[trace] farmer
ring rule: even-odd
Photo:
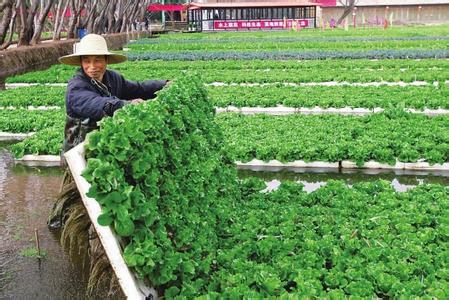
[[[116,110],[128,104],[136,104],[155,97],[155,92],[163,88],[167,82],[166,80],[150,80],[142,82],[129,81],[117,72],[107,69],[107,65],[127,61],[125,56],[109,52],[105,39],[101,35],[88,34],[77,43],[73,54],[61,57],[59,61],[63,64],[75,66],[81,66],[73,78],[69,80],[66,95],[66,110],[67,114],[65,128],[64,151],[69,150],[84,140],[87,133],[98,128],[97,122],[106,116],[112,116]]]
[[[98,128],[97,122],[106,116],[112,116],[117,109],[129,104],[136,104],[155,97],[155,92],[166,86],[167,80],[136,82],[127,80],[115,71],[107,70],[107,65],[126,61],[126,56],[110,53],[105,40],[102,36],[94,34],[87,34],[75,47],[74,54],[69,55],[59,58],[60,62],[67,65],[80,66],[75,76],[69,80],[66,95],[66,119],[64,145],[64,153],[84,141],[87,133]],[[60,193],[49,216],[48,223],[49,227],[53,229],[59,228],[64,225],[74,204],[80,203],[80,196],[70,172],[66,171]]]
[[[81,67],[73,78],[69,81],[66,94],[66,117],[64,147],[64,152],[69,150],[84,140],[88,132],[98,128],[97,122],[107,116],[112,116],[117,109],[129,104],[136,104],[155,97],[155,92],[161,89],[166,85],[167,81],[151,81],[137,82],[126,80],[118,73],[107,69],[107,65],[126,61],[126,56],[110,53],[105,40],[102,36],[94,34],[88,34],[75,47],[73,54],[61,57],[59,61],[64,64]],[[70,172],[66,170],[60,192],[55,202],[48,218],[47,223],[50,229],[57,229],[63,227],[60,238],[62,244],[73,253],[82,253],[87,250],[89,256],[90,272],[89,282],[90,290],[94,290],[98,286],[109,286],[108,294],[112,295],[111,291],[119,291],[118,281],[115,277],[83,204],[75,182]]]

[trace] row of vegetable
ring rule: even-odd
[[[305,107],[309,108],[316,107],[327,108],[331,107],[338,108],[346,107],[359,108],[384,108],[397,107],[421,109],[428,108],[436,109],[440,108],[449,109],[449,86],[445,85],[440,85],[436,87],[432,85],[422,86],[404,86],[406,87],[392,86],[365,87],[361,86],[298,86],[294,87],[281,85],[273,86],[224,86],[210,87],[207,89],[210,97],[213,104],[219,107],[233,106],[242,107],[253,107],[257,106],[266,107],[274,107],[278,105],[283,105],[287,107]]]
[[[359,41],[353,38],[352,39],[344,38],[324,39],[310,38],[306,39],[302,38],[277,38],[251,38],[208,40],[185,39],[178,43],[174,43],[169,39],[153,39],[141,40],[137,43],[131,43],[126,46],[127,50],[138,53],[153,52],[173,52],[196,51],[206,52],[213,51],[247,51],[251,50],[256,51],[297,51],[299,52],[316,50],[323,51],[340,51],[350,49],[350,53],[365,50],[434,50],[447,48],[447,38],[431,38],[407,40],[408,39],[399,39],[382,40],[366,38]]]
[[[274,160],[288,162],[297,160],[337,162],[345,160],[355,161],[359,165],[371,160],[394,165],[396,161],[407,162],[427,161],[431,164],[449,162],[449,116],[429,117],[407,113],[400,109],[389,109],[384,112],[361,117],[332,115],[307,116],[303,115],[271,116],[261,114],[249,116],[231,113],[217,115],[216,122],[223,131],[227,152],[234,160],[246,162],[256,158],[265,161]],[[64,125],[64,112],[13,110],[11,111],[0,111],[8,121],[1,122],[0,131],[17,132],[24,133],[46,129],[44,134],[33,136],[31,142],[26,141],[15,145],[14,153],[19,157],[25,153],[42,154],[59,154],[62,141],[61,137]],[[37,144],[41,146],[30,146],[30,143]]]
[[[64,100],[66,88],[64,87],[55,87],[49,86],[40,85],[34,86],[9,89],[0,92],[0,107],[5,108],[9,107],[24,108],[31,106],[37,107],[40,106],[64,106]]]
[[[163,79],[176,78],[181,72],[190,71],[196,71],[201,73],[206,83],[217,82],[236,83],[247,82],[251,83],[280,82],[325,82],[334,81],[341,82],[345,81],[350,82],[397,82],[401,81],[405,82],[424,81],[431,83],[438,81],[444,83],[449,77],[449,60],[433,59],[413,60],[415,59],[371,60],[364,59],[356,60],[335,60],[287,60],[283,61],[271,60],[256,60],[192,61],[135,61],[111,66],[111,68],[117,70],[130,80]],[[65,83],[74,75],[74,68],[61,65],[56,65],[44,71],[33,72],[18,76],[7,78],[7,83],[22,82],[35,83]]]
[[[398,160],[402,162],[415,162],[423,158],[431,164],[449,162],[449,117],[445,116],[437,117],[429,117],[407,113],[401,110],[390,110],[385,112],[362,117],[331,115],[308,116],[300,115],[277,116],[261,115],[219,114],[216,119],[224,133],[226,149],[235,160],[246,162],[255,158],[260,160],[267,161],[275,159],[284,162],[299,160],[336,162],[344,160],[351,160],[360,165],[367,161],[372,160],[393,165]]]
[[[11,144],[9,148],[12,154],[17,158],[21,158],[25,155],[60,155],[62,151],[62,147],[64,135],[63,129],[65,124],[61,123],[56,125],[42,129],[38,131],[30,137],[27,138],[22,141],[17,143]]]
[[[440,108],[449,109],[449,86],[445,84],[435,86],[431,85],[421,86],[373,86],[369,87],[357,86],[286,86],[280,84],[268,86],[210,86],[206,88],[209,96],[214,106],[221,107],[233,106],[240,107],[275,107],[279,105],[298,108],[303,107],[340,108],[344,107],[359,108],[392,108],[390,107],[421,109],[436,109]],[[24,88],[10,89],[0,93],[0,108],[6,108],[11,107],[20,108],[45,106],[49,107],[56,106],[63,107],[66,87],[33,86]]]
[[[449,51],[445,49],[425,50],[421,49],[399,50],[360,50],[356,51],[330,50],[312,50],[307,51],[287,50],[271,50],[249,51],[245,50],[239,51],[232,50],[228,51],[209,51],[205,52],[200,50],[196,51],[189,50],[181,52],[173,51],[169,52],[163,51],[141,51],[127,54],[128,60],[132,61],[161,60],[167,61],[168,60],[195,61],[202,60],[206,61],[227,60],[252,60],[256,59],[261,60],[314,60],[337,59],[406,59],[449,58]]]
[[[60,126],[64,124],[65,117],[64,113],[62,109],[49,111],[39,111],[23,109],[17,109],[13,110],[0,110],[0,132],[19,133],[26,133],[39,131],[46,128],[56,126]]]

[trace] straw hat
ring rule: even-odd
[[[64,56],[59,58],[59,62],[63,64],[76,66],[80,66],[81,62],[80,57],[90,55],[104,55],[108,56],[108,64],[114,64],[123,62],[127,60],[126,56],[109,52],[106,41],[102,36],[95,34],[88,34],[82,38],[80,42],[74,44],[74,49],[73,54]]]

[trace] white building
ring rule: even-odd
[[[347,20],[352,24],[354,19],[358,25],[363,25],[367,26],[374,25],[382,25],[386,19],[389,23],[398,24],[428,24],[449,23],[449,0],[360,0],[355,0],[355,7]],[[338,19],[342,14],[344,10],[342,3],[346,3],[346,0],[339,1],[337,0],[334,6],[322,6],[322,16],[323,20],[328,22],[332,19]],[[325,0],[315,2],[331,2]]]

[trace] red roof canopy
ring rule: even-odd
[[[336,6],[336,0],[316,0],[317,3],[322,6],[327,7],[332,6]]]
[[[167,4],[153,3],[148,6],[147,11],[153,12],[158,11],[181,11],[186,9],[184,5],[182,4]]]

